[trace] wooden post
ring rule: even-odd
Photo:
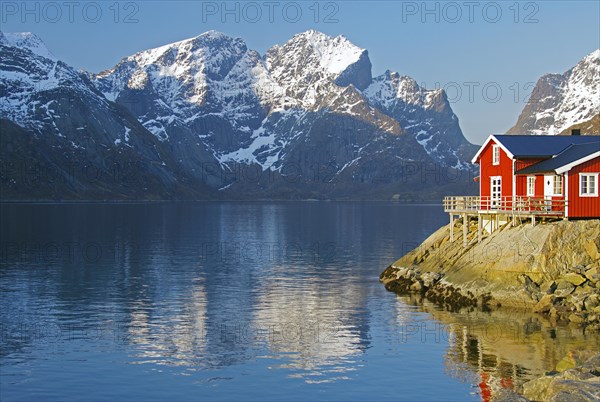
[[[478,214],[478,242],[479,244],[482,240],[482,219],[481,214]]]
[[[535,226],[535,215],[531,215],[532,226]]]
[[[454,217],[452,213],[450,213],[450,241],[453,242],[454,240]]]
[[[466,247],[467,247],[467,232],[468,228],[467,226],[468,224],[467,219],[467,215],[465,212],[463,215],[463,246]]]

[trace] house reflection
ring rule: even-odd
[[[553,323],[541,316],[526,312],[503,309],[490,312],[472,311],[450,312],[425,300],[411,296],[399,296],[399,304],[406,303],[418,306],[444,325],[445,336],[449,344],[445,359],[446,370],[449,374],[459,379],[477,384],[482,400],[488,402],[502,388],[520,391],[524,383],[556,369],[558,363],[566,359],[574,363],[600,350],[600,333],[572,326]]]

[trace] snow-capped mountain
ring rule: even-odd
[[[2,136],[0,159],[3,168],[0,180],[2,197],[43,199],[70,198],[160,198],[185,190],[182,184],[189,175],[179,169],[168,149],[151,134],[124,108],[107,100],[88,78],[54,57],[39,38],[31,34],[0,34],[0,120]]]
[[[314,30],[296,35],[282,45],[274,46],[263,56],[247,47],[244,41],[211,30],[196,37],[138,53],[123,59],[114,67],[98,74],[80,73],[53,57],[40,40],[30,34],[2,35],[3,56],[0,105],[0,117],[31,133],[37,139],[57,138],[67,147],[101,155],[101,149],[138,151],[147,157],[153,151],[152,174],[165,187],[187,188],[188,197],[280,198],[387,198],[394,194],[411,194],[409,198],[437,197],[448,186],[458,186],[448,179],[463,175],[460,186],[468,186],[468,160],[476,148],[466,141],[443,91],[430,91],[420,87],[411,78],[388,72],[373,79],[368,52],[341,36],[334,38]],[[57,107],[60,97],[55,91],[68,93],[69,102],[76,102],[83,110]],[[443,174],[446,168],[456,172]]]
[[[428,90],[419,86],[414,79],[388,70],[382,75],[374,79],[372,83],[364,92],[370,103],[398,121],[403,130],[411,134],[432,158],[446,166],[467,167],[464,161],[468,160],[473,148],[465,139],[460,128],[458,119],[452,110],[444,90]]]
[[[597,119],[600,112],[600,48],[584,58],[574,67],[563,74],[548,74],[541,77],[538,81],[527,104],[520,115],[516,124],[507,133],[512,134],[532,134],[537,135],[544,134],[555,135],[563,133],[571,127],[577,126],[588,127],[585,123]]]

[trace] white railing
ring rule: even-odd
[[[563,198],[528,197],[524,196],[507,196],[503,197],[477,196],[448,196],[444,198],[443,203],[445,212],[464,213],[476,213],[480,211],[492,211],[505,212],[513,214],[535,215],[564,216],[567,203]]]

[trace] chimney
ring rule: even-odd
[[[571,135],[574,136],[580,136],[581,134],[581,130],[579,129],[572,129],[571,131]]]

